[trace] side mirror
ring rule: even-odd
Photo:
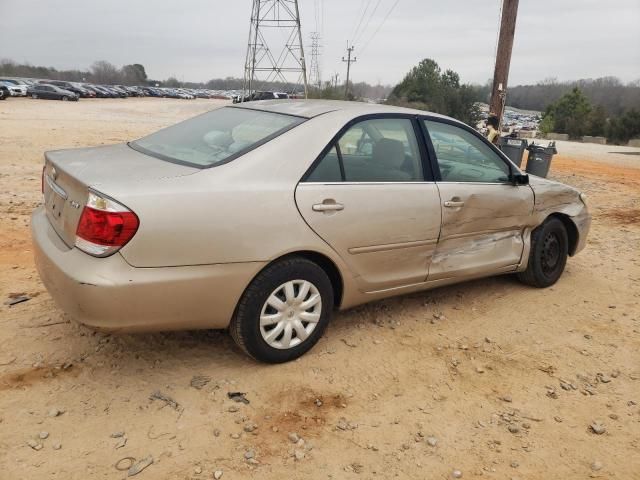
[[[528,174],[517,173],[512,175],[512,179],[515,185],[528,185],[529,183],[529,178]]]

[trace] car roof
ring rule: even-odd
[[[298,116],[306,118],[311,118],[331,112],[340,111],[352,113],[354,117],[362,115],[375,114],[396,113],[433,116],[443,118],[450,118],[445,116],[430,112],[394,106],[359,102],[332,100],[309,100],[279,99],[277,100],[269,100],[245,102],[233,105],[234,108],[244,108]]]

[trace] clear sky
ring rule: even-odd
[[[159,79],[174,76],[181,80],[204,81],[215,77],[242,76],[252,0],[111,0],[105,1],[69,0],[0,0],[0,58],[65,69],[87,69],[94,60],[107,60],[119,66],[129,63],[143,63],[150,78]],[[321,69],[325,79],[337,71],[344,80],[345,65],[341,60],[348,41],[354,42],[357,61],[352,70],[353,81],[397,83],[410,68],[423,58],[434,58],[442,67],[457,70],[464,82],[483,83],[492,76],[501,0],[300,0],[301,18],[305,45],[310,43],[309,33],[317,29],[322,35]],[[532,83],[550,77],[566,80],[616,75],[625,82],[640,79],[640,0],[521,0],[510,77],[510,85]]]

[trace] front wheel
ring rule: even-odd
[[[531,239],[531,247],[528,265],[526,270],[518,274],[519,280],[528,285],[540,288],[544,288],[555,284],[564,271],[568,255],[568,237],[566,228],[559,218],[550,218],[532,232]]]
[[[69,97],[67,96],[62,96],[61,100],[64,101],[68,101],[69,99]]]
[[[294,257],[274,263],[258,274],[242,296],[230,325],[230,332],[236,343],[248,354],[257,360],[268,363],[281,363],[296,359],[312,348],[322,335],[330,319],[334,304],[332,285],[325,271],[316,264],[303,258]]]
[[[37,99],[38,97],[38,95],[34,93],[34,94],[31,95],[31,96],[33,99]]]

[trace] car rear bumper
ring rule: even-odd
[[[96,258],[86,254],[76,248],[69,248],[58,236],[47,219],[44,209],[40,207],[33,213],[31,227],[36,267],[44,284],[56,303],[74,319],[96,329],[125,332],[211,328],[226,328],[234,312],[237,302],[248,284],[265,264],[257,262],[177,267],[137,268],[130,266],[119,253],[106,258]]]

